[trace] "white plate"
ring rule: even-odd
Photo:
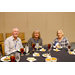
[[[75,52],[73,51],[71,51],[72,54],[70,55],[75,55]],[[69,51],[68,53],[70,54]]]
[[[56,46],[53,46],[53,48],[56,48]],[[58,48],[61,49],[63,47]]]
[[[7,57],[9,56],[5,56],[1,58],[1,61],[4,61],[7,62],[12,60],[3,60]]]
[[[42,54],[43,57],[47,57],[49,54],[46,53],[47,56],[43,56],[46,54]]]
[[[42,48],[42,46],[39,46],[39,48]],[[35,48],[37,48],[36,45]]]
[[[26,60],[27,60],[30,62],[31,62],[38,60],[33,57],[29,57],[28,57]],[[33,58],[35,59],[33,61],[32,58]],[[28,58],[29,58],[30,58],[29,61]]]
[[[52,49],[55,51],[57,49]],[[59,50],[57,51],[55,52],[57,52],[61,51]]]
[[[42,48],[42,49],[39,50],[43,52],[47,51],[46,50],[46,49]],[[42,50],[44,49],[44,51]]]
[[[38,57],[41,55],[39,54],[39,56],[35,55],[37,54],[38,54],[38,53],[34,54],[36,53],[33,53],[33,56]]]

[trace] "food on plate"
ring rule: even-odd
[[[58,49],[55,49],[55,51],[58,51]]]
[[[43,47],[42,49],[39,50],[42,51],[44,51],[42,52],[46,51]]]
[[[60,48],[62,48],[58,45],[55,47]]]
[[[28,57],[27,60],[31,60],[34,61],[36,59],[33,57]]]
[[[47,54],[43,54],[44,57],[47,57],[49,55]]]
[[[35,52],[34,55],[39,56],[40,56],[40,54]]]
[[[74,54],[74,50],[72,53],[70,50],[69,54]]]
[[[4,58],[5,61],[9,61],[10,59],[9,55],[8,57]]]

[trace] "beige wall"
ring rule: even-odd
[[[75,34],[74,36],[75,30],[75,12],[0,12],[0,33],[4,33],[4,41],[5,39],[5,33],[10,33],[14,27],[15,27],[19,28],[20,32],[25,32],[25,39],[27,40],[32,36],[32,32],[37,28],[40,30],[42,39],[43,39],[43,44],[46,44],[52,42],[56,37],[56,31],[60,29],[62,29],[64,32],[64,36],[68,38],[70,42],[75,42]]]

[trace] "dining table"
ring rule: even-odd
[[[53,49],[52,47],[50,51],[48,51],[48,47],[46,46],[41,47],[43,48],[47,51],[40,51],[41,48],[38,49],[38,51],[36,51],[36,48],[34,52],[31,51],[34,49],[30,48],[29,47],[29,52],[27,56],[25,52],[24,53],[23,52],[24,56],[20,56],[20,61],[18,62],[30,62],[26,59],[29,57],[33,57],[37,60],[33,62],[45,62],[46,57],[44,57],[41,55],[48,53],[49,54],[50,52],[51,57],[53,57],[57,58],[57,62],[75,62],[75,55],[73,55],[68,53],[68,49],[66,48],[61,48],[59,52],[58,50],[57,52],[53,50]],[[36,52],[40,54],[40,56],[33,56],[33,53]],[[17,51],[18,52],[21,54],[21,52]],[[15,52],[14,51],[14,53],[15,53]],[[15,62],[16,62],[16,61],[15,60]]]

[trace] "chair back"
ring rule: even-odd
[[[3,40],[3,33],[0,33],[0,42],[4,41]]]
[[[25,36],[24,32],[19,32],[19,36],[18,36],[22,41],[25,40]]]
[[[19,33],[18,37],[22,40],[25,40],[25,36],[24,32],[19,32]],[[13,33],[6,33],[6,38],[10,37],[12,34]]]
[[[13,33],[6,33],[6,38],[10,37],[12,34]]]

